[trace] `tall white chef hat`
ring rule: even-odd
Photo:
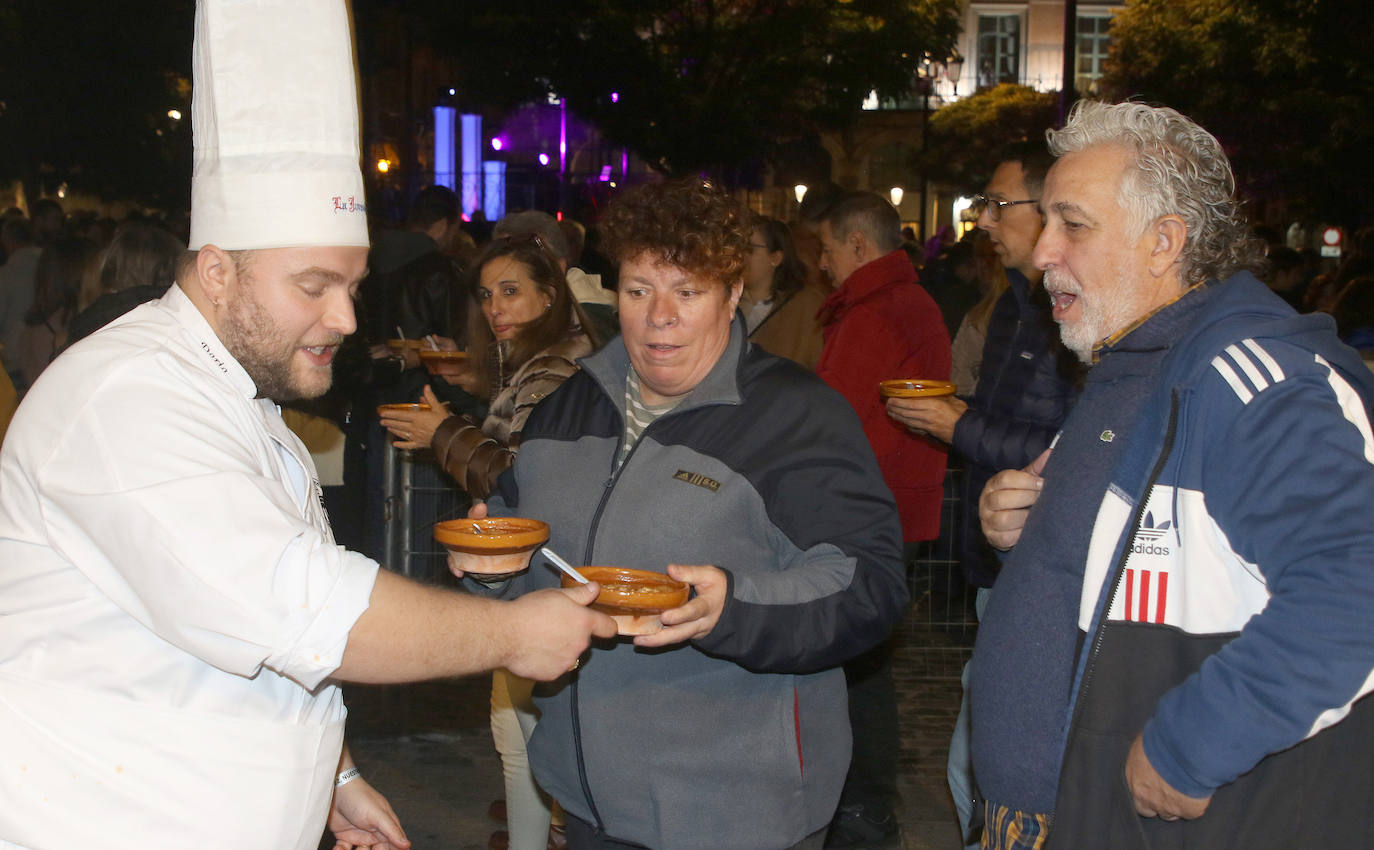
[[[189,247],[194,250],[211,243],[227,250],[301,246],[369,246],[360,164],[358,108],[352,37],[345,0],[198,0],[195,25],[193,107],[194,163]]]

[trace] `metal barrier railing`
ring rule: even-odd
[[[392,570],[422,581],[439,582],[449,581],[445,552],[433,539],[433,525],[440,521],[465,516],[471,500],[438,466],[431,452],[396,449],[387,441],[383,465],[384,509],[385,513],[384,536],[385,564]]]
[[[912,604],[902,628],[902,640],[915,661],[914,675],[919,678],[958,680],[965,663],[971,655],[977,628],[974,606],[976,589],[965,584],[960,563],[962,512],[975,507],[963,505],[961,496],[964,471],[953,456],[945,478],[939,539],[919,544],[915,555],[908,565],[908,583]]]
[[[974,609],[975,589],[965,585],[959,563],[961,514],[966,508],[960,497],[963,470],[952,463],[945,477],[940,538],[920,544],[906,571],[912,603],[901,629],[902,642],[915,660],[914,676],[920,678],[957,680],[972,651],[977,625]],[[434,522],[464,516],[472,500],[437,465],[431,452],[398,450],[387,441],[383,463],[385,564],[393,570],[422,581],[450,582],[445,551],[434,542],[432,531]]]

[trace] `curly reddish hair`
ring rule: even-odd
[[[721,283],[726,289],[742,280],[749,252],[754,220],[752,213],[718,186],[697,178],[678,180],[637,186],[616,197],[602,220],[603,250],[618,263],[648,254],[654,261],[680,268],[690,274]]]

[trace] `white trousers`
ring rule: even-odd
[[[551,798],[538,787],[530,769],[526,746],[537,720],[537,714],[531,699],[533,681],[502,670],[493,672],[490,720],[493,740],[503,765],[510,850],[546,850],[551,818]]]

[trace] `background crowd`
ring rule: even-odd
[[[175,259],[185,242],[186,220],[130,214],[121,221],[87,212],[65,214],[60,200],[43,198],[27,212],[15,207],[0,213],[0,360],[18,398],[58,352],[133,306],[159,296],[171,282]],[[414,340],[432,334],[462,341],[466,332],[465,275],[492,236],[492,223],[461,221],[453,194],[439,186],[420,191],[404,226],[378,224],[362,306],[359,338],[371,347],[401,335]],[[820,266],[818,228],[803,215],[839,189],[819,185],[795,222],[759,218],[743,306],[754,341],[811,369],[820,358],[822,335],[816,315],[833,285]],[[947,226],[921,246],[909,227],[902,247],[937,306],[953,344],[952,375],[961,398],[974,395],[988,321],[1008,282],[983,229],[970,228],[958,239]],[[1269,262],[1262,279],[1298,311],[1333,314],[1342,339],[1358,349],[1374,352],[1374,227],[1356,231],[1339,261],[1323,261],[1311,247],[1291,246],[1272,228],[1257,228]],[[596,250],[597,225],[567,219],[553,224],[562,237],[550,237],[577,297],[604,341],[614,334],[615,266]],[[418,386],[398,380],[408,398]]]
[[[741,281],[719,318],[733,358],[746,340],[817,375],[849,403],[894,501],[908,565],[917,545],[937,537],[947,463],[965,469],[963,501],[972,505],[995,472],[1027,466],[1049,445],[1082,390],[1083,369],[1058,340],[1034,251],[1044,220],[1036,205],[1052,161],[1042,147],[1008,146],[975,204],[976,224],[960,237],[945,227],[922,245],[884,198],[831,186],[814,186],[791,223],[750,213],[733,227],[746,237],[737,268],[721,275]],[[339,542],[381,559],[380,475],[386,446],[431,453],[455,490],[474,499],[511,500],[497,491],[500,477],[516,462],[532,412],[623,330],[632,342],[636,316],[626,316],[626,268],[646,251],[662,251],[690,272],[696,269],[664,234],[645,236],[625,250],[626,233],[526,210],[491,224],[461,221],[453,192],[432,186],[418,193],[402,226],[375,227],[365,277],[355,299],[358,330],[339,350],[332,390],[322,398],[294,403],[299,434],[320,423],[339,437],[317,443],[326,501]],[[160,298],[172,283],[188,237],[171,222],[133,216],[121,222],[64,213],[58,202],[44,198],[29,211],[8,210],[0,223],[0,355],[5,367],[3,425],[30,386],[61,351],[141,303]],[[880,847],[895,842],[897,724],[889,642],[843,660],[854,755],[832,823],[805,822],[807,837],[827,847]],[[1297,311],[1331,313],[1341,339],[1374,361],[1374,230],[1360,231],[1340,264],[1328,265],[1261,229],[1264,283]],[[536,848],[563,842],[564,814],[531,774],[525,750],[538,717],[531,680],[498,670],[492,689],[492,730],[506,766],[506,832],[493,835],[491,845]],[[955,542],[965,583],[979,589],[980,616],[1001,565],[969,512]],[[961,828],[974,822],[967,719],[962,711],[948,766]],[[957,394],[940,399],[884,400],[875,388],[893,376],[953,381]],[[590,835],[603,828],[595,805],[567,778],[558,795],[572,802],[574,828]],[[631,401],[643,416],[625,451],[652,422],[673,409],[652,389]],[[467,353],[449,365],[425,366],[423,350]],[[646,190],[656,204],[691,185],[669,184]],[[378,403],[421,402],[423,408],[376,414]],[[698,781],[727,791],[728,780],[701,776]]]

